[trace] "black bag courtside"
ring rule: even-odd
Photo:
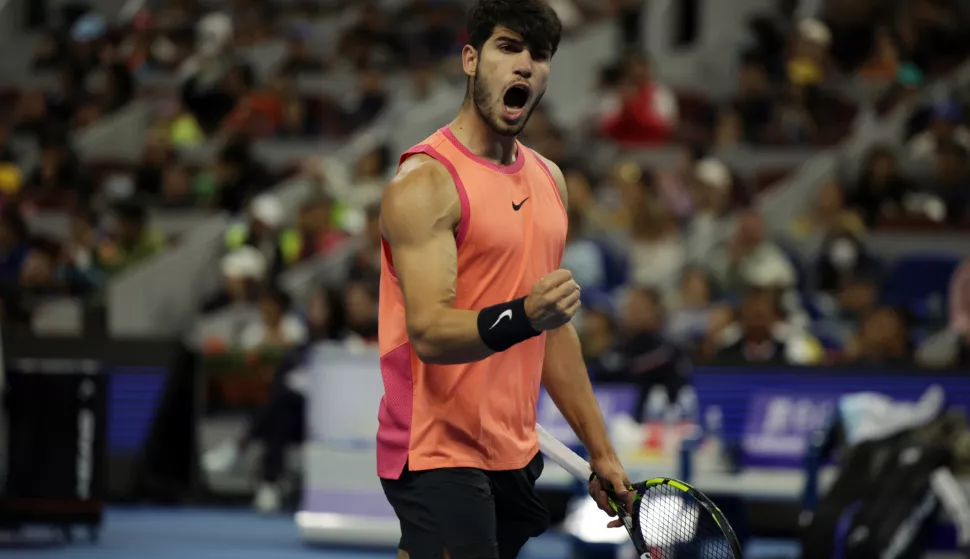
[[[835,542],[836,547],[843,547],[844,555],[833,554],[833,558],[852,559],[920,559],[924,554],[930,533],[942,504],[931,486],[931,476],[937,470],[949,467],[952,457],[949,447],[940,445],[902,444],[898,445],[874,482],[873,491],[860,504],[852,520],[852,528],[843,540]]]
[[[950,466],[951,456],[948,446],[934,443],[917,443],[906,437],[894,437],[888,440],[865,442],[850,450],[834,484],[819,503],[811,522],[802,533],[803,559],[916,559],[922,557],[927,539],[941,504],[931,488],[930,479],[934,471]]]

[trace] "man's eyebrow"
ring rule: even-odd
[[[496,42],[505,42],[523,46],[526,44],[524,40],[520,38],[513,37],[509,35],[500,35],[496,38]]]

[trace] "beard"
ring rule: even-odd
[[[544,95],[544,91],[537,94],[533,91],[534,98],[530,99],[521,116],[516,123],[509,123],[502,118],[500,113],[503,100],[491,93],[487,80],[480,79],[481,74],[477,74],[472,78],[471,89],[471,100],[477,112],[482,119],[495,134],[502,136],[516,136],[520,134],[526,125],[533,111]]]

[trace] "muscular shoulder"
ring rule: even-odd
[[[383,194],[381,209],[381,228],[387,234],[394,235],[395,231],[415,227],[455,227],[460,220],[461,216],[460,198],[457,193],[452,177],[443,164],[431,157],[423,154],[417,154],[405,160]]]
[[[568,209],[568,193],[564,176],[560,168],[553,162],[537,152],[533,151],[538,158],[545,164],[556,183],[559,194],[564,206]]]

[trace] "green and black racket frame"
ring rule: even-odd
[[[635,494],[632,508],[629,512],[607,483],[600,480],[610,499],[610,505],[624,524],[640,559],[668,559],[672,557],[688,557],[700,559],[742,559],[742,549],[734,530],[721,510],[702,492],[682,481],[664,477],[657,477],[633,484],[627,489]],[[536,428],[542,453],[579,480],[589,482],[596,478],[590,467],[589,463],[537,424]]]

